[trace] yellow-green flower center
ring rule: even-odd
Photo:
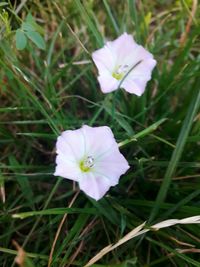
[[[94,158],[90,156],[87,157],[80,161],[79,165],[81,170],[81,171],[85,172],[89,172],[93,166],[94,164]]]
[[[112,75],[115,79],[120,80],[122,79],[124,75],[121,73],[119,73],[113,72]]]
[[[112,75],[115,79],[120,80],[124,77],[128,70],[129,66],[125,64],[126,65],[120,65],[116,67],[112,74]]]

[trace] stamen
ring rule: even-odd
[[[116,74],[119,74],[127,72],[127,70],[129,66],[127,65],[120,65],[116,71]]]
[[[93,167],[94,163],[94,158],[90,156],[88,156],[84,161],[84,163],[85,167],[89,167],[89,168]]]
[[[80,163],[80,169],[84,172],[88,172],[94,165],[94,158],[91,156],[86,157],[84,160],[83,159]]]

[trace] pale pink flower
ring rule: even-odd
[[[99,72],[98,80],[100,84],[101,89],[103,93],[108,93],[118,89],[118,87],[124,88],[127,92],[141,96],[144,92],[147,83],[151,78],[151,73],[157,62],[153,59],[153,55],[149,52],[143,47],[135,42],[132,36],[124,32],[120,37],[113,41],[106,42],[104,47],[94,52],[92,55],[93,60],[97,67]]]
[[[77,181],[81,190],[91,197],[97,200],[103,197],[110,187],[118,184],[120,176],[126,172],[129,168],[128,162],[120,152],[116,141],[110,128],[106,126],[98,127],[92,127],[85,125],[81,128],[76,130],[69,130],[62,132],[61,136],[58,137],[56,145],[57,153],[56,161],[57,165],[54,175],[63,177],[72,180]]]

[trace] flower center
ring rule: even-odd
[[[90,171],[90,170],[94,165],[94,158],[91,156],[89,156],[85,158],[80,162],[80,167],[81,171],[86,172]]]
[[[126,63],[125,65],[121,65],[117,66],[117,67],[113,73],[112,74],[112,75],[115,79],[120,80],[124,77],[127,72],[129,68],[129,67]]]

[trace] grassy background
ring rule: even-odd
[[[68,212],[68,216],[63,225],[54,250],[51,266],[84,266],[96,253],[109,244],[117,241],[134,228],[143,222],[148,220],[149,225],[170,218],[183,218],[200,214],[199,152],[200,132],[200,119],[198,111],[200,101],[199,78],[200,74],[199,37],[200,28],[198,14],[200,8],[196,0],[168,1],[99,0],[93,1],[67,0],[32,0],[30,1],[13,1],[0,7],[1,16],[5,8],[8,13],[8,21],[0,19],[0,94],[1,98],[0,117],[0,181],[1,185],[0,248],[0,266],[6,267],[15,266],[14,259],[18,251],[13,239],[28,253],[25,266],[47,266],[55,235],[63,216]],[[80,128],[82,124],[95,125],[107,125],[111,127],[118,141],[122,142],[135,136],[140,138],[121,147],[122,152],[128,160],[131,167],[127,174],[121,177],[119,185],[111,189],[105,197],[98,202],[93,201],[81,192],[71,204],[79,187],[66,179],[60,179],[52,175],[55,168],[55,140],[62,130]],[[133,35],[136,41],[149,49],[154,55],[158,63],[144,95],[140,98],[120,90],[113,94],[102,95],[96,78],[97,72],[91,61],[91,53],[102,46],[105,39],[113,39],[125,31]],[[105,256],[94,266],[131,266],[200,266],[199,246],[200,232],[198,225],[186,225],[168,228],[155,232],[151,232],[131,240]],[[16,50],[15,33],[29,12],[36,19],[46,43],[46,50],[39,49],[29,40],[27,46],[23,51]],[[147,128],[165,118],[160,127]],[[11,215],[29,211],[20,219]]]

